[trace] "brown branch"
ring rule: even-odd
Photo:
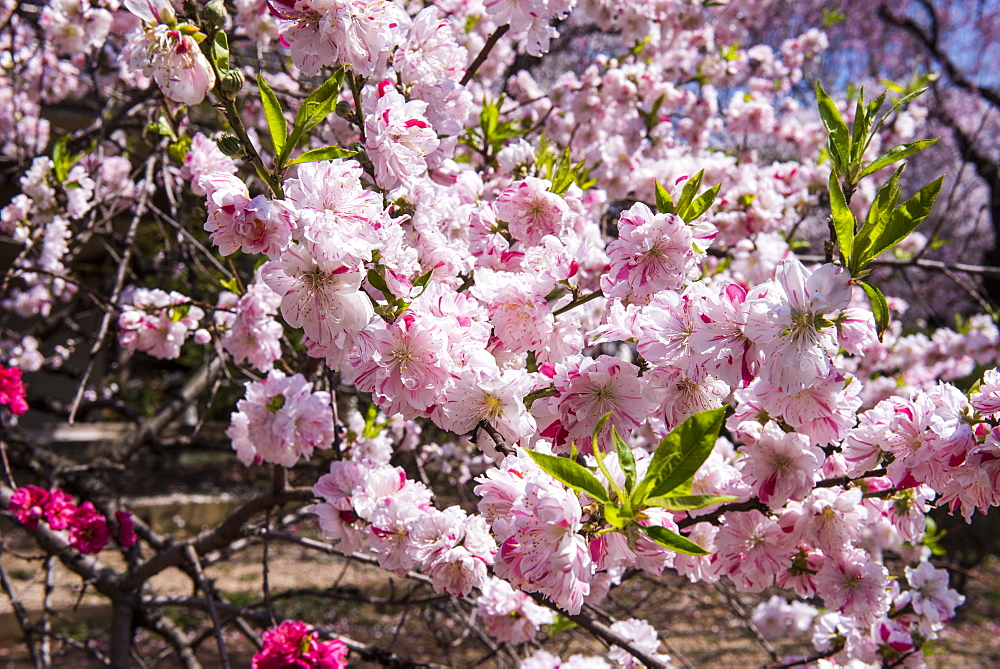
[[[950,271],[996,278],[1000,278],[1000,267],[962,263],[957,262],[953,263],[920,258],[908,259],[884,258],[873,260],[870,264],[874,266],[895,267],[912,267],[945,273]],[[825,257],[813,255],[798,255],[798,259],[805,263],[821,263],[826,262]]]
[[[631,641],[614,632],[609,626],[584,613],[574,614],[568,614],[539,593],[533,593],[529,595],[539,604],[567,617],[575,623],[595,636],[612,645],[618,646],[640,661],[647,667],[654,669],[666,669],[669,665],[663,661],[634,646]]]
[[[460,81],[460,85],[465,86],[473,79],[478,70],[488,58],[489,54],[502,37],[509,31],[510,25],[503,25],[496,29],[493,34],[489,37],[480,51],[468,67],[465,73]]]
[[[217,526],[209,529],[190,539],[167,547],[121,577],[119,587],[132,590],[153,576],[170,567],[178,566],[186,561],[186,552],[189,545],[200,555],[223,548],[241,536],[245,525],[250,519],[270,508],[291,503],[303,503],[313,500],[312,488],[293,488],[280,493],[268,492],[259,494],[251,499],[235,510]]]

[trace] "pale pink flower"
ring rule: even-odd
[[[994,418],[1000,417],[1000,369],[994,368],[985,371],[978,391],[972,395],[970,399],[972,405],[976,410],[985,415]]]
[[[215,75],[211,65],[201,50],[193,35],[177,27],[173,7],[165,0],[125,0],[126,8],[145,22],[143,32],[133,37],[129,61],[132,67],[153,78],[166,96],[175,101],[190,105],[199,104],[215,84]]]
[[[568,365],[559,365],[553,383],[560,394],[538,400],[531,407],[539,425],[541,436],[552,439],[555,445],[561,447],[570,441],[574,442],[585,452],[590,451],[593,434],[598,423],[606,413],[612,414],[599,436],[599,442],[605,445],[610,444],[610,434],[612,425],[623,436],[640,426],[655,409],[655,405],[646,397],[644,380],[638,377],[638,368],[634,365],[610,356],[601,356],[595,360],[587,358]]]
[[[403,8],[393,0],[275,0],[269,4],[273,12],[281,18],[281,39],[291,50],[293,61],[306,75],[316,75],[323,66],[347,65],[357,74],[370,78],[383,70],[388,55],[400,42],[411,20]]]
[[[563,197],[549,191],[551,184],[548,180],[528,176],[525,180],[517,182],[502,192],[494,202],[497,218],[507,222],[510,233],[517,240],[526,245],[537,245],[545,235],[563,236],[569,227],[567,220],[569,209]]]
[[[242,462],[247,466],[261,460],[287,467],[294,466],[300,457],[308,459],[315,448],[326,449],[332,445],[335,433],[330,394],[324,391],[312,392],[312,386],[300,373],[287,378],[280,370],[271,370],[266,380],[246,384],[246,397],[237,403],[238,412],[232,415],[233,424],[227,431]]]
[[[119,343],[131,350],[137,350],[162,359],[176,359],[180,354],[181,348],[188,335],[198,329],[200,321],[204,316],[203,309],[192,304],[189,298],[173,291],[167,293],[159,289],[134,288],[131,292],[131,304],[124,303],[118,322],[120,330]]]
[[[435,421],[442,427],[458,434],[467,434],[481,421],[485,420],[505,437],[509,444],[529,441],[536,429],[534,419],[524,406],[524,397],[533,390],[534,381],[528,374],[520,370],[507,370],[502,372],[496,367],[477,370],[470,368],[464,369],[451,387],[444,394],[444,399],[434,416]],[[490,438],[480,438],[480,444],[491,444]]]
[[[378,85],[375,109],[365,117],[365,148],[375,168],[375,178],[381,188],[391,189],[399,185],[410,185],[413,180],[425,174],[427,170],[427,158],[439,145],[437,134],[426,118],[427,102],[415,100],[406,101],[388,79]]]
[[[663,290],[680,290],[696,269],[698,259],[704,254],[716,235],[716,227],[706,222],[690,225],[674,214],[654,214],[645,204],[638,202],[622,214],[618,224],[620,237],[610,243],[607,250],[611,264],[610,270],[602,279],[602,288],[607,296],[644,304],[655,294]]]
[[[347,265],[324,255],[326,246],[308,242],[292,244],[283,251],[280,257],[265,264],[261,271],[262,280],[281,297],[281,314],[289,325],[302,328],[307,336],[322,346],[334,343],[341,334],[360,332],[375,315],[369,297],[359,290],[363,276],[361,266],[354,264]]]
[[[922,562],[915,568],[907,566],[904,570],[910,589],[903,594],[904,599],[896,602],[897,608],[902,608],[908,602],[916,613],[931,623],[946,622],[954,616],[955,609],[965,602],[966,598],[948,587],[949,575],[946,570],[936,568],[928,562]]]
[[[226,155],[220,150],[216,141],[200,132],[192,136],[190,148],[184,159],[184,163],[180,170],[180,176],[189,182],[193,193],[197,196],[204,196],[208,195],[205,184],[201,182],[201,178],[216,173],[234,175],[237,171],[237,165],[233,158]]]
[[[692,378],[679,369],[657,367],[644,377],[649,382],[650,394],[658,396],[660,405],[659,410],[666,430],[671,430],[693,415],[702,411],[721,407],[725,398],[730,394],[730,388],[726,383],[716,377],[708,375]]]
[[[483,582],[480,595],[477,600],[477,617],[485,622],[489,632],[497,641],[518,644],[531,640],[541,625],[551,624],[556,619],[553,611],[537,604],[524,592],[516,591],[505,581],[490,577]]]
[[[716,550],[714,558],[719,564],[720,572],[729,576],[741,589],[752,592],[759,592],[773,583],[775,575],[784,568],[794,551],[785,534],[774,520],[755,510],[727,515],[726,520],[715,537]]]
[[[861,504],[862,492],[860,488],[852,488],[846,491],[833,488],[816,488],[802,505],[802,514],[794,523],[794,534],[810,544],[822,550],[829,556],[844,550],[859,538],[861,530],[869,515],[867,509]]]
[[[766,282],[750,291],[741,309],[744,320],[743,332],[762,349],[765,357],[761,373],[769,382],[787,392],[797,392],[819,378],[827,376],[839,347],[834,318],[836,313],[848,306],[851,295],[848,272],[832,265],[824,265],[814,271],[807,270],[798,260],[784,260],[777,266],[776,280]]]
[[[233,357],[234,362],[240,363],[245,360],[262,372],[267,372],[282,353],[280,340],[284,330],[283,326],[273,317],[277,314],[281,298],[265,284],[261,282],[254,282],[248,286],[245,294],[239,298],[235,306],[236,313],[228,324],[228,328],[221,338],[221,344]]]
[[[626,620],[614,622],[611,626],[611,630],[630,642],[633,647],[666,664],[670,663],[670,657],[659,652],[660,641],[654,627],[644,620],[631,618]],[[613,646],[607,656],[624,669],[632,669],[636,667],[645,667],[634,656],[619,646]]]
[[[853,617],[865,625],[869,625],[888,611],[890,602],[887,590],[888,580],[888,573],[885,567],[876,561],[865,551],[855,548],[848,548],[836,555],[828,557],[816,578],[817,594],[821,597],[827,607]]]
[[[718,294],[708,293],[700,308],[700,317],[694,320],[694,328],[690,335],[690,345],[706,358],[705,365],[708,370],[718,375],[732,387],[746,387],[754,378],[760,364],[761,355],[759,350],[743,331],[739,311],[746,298],[747,292],[740,284],[731,283],[722,286]]]
[[[742,447],[746,455],[739,463],[744,480],[752,486],[759,499],[773,509],[781,508],[789,499],[802,500],[810,493],[817,472],[825,458],[822,450],[810,443],[808,437],[799,433],[785,433],[773,420],[765,425],[758,439],[753,443]]]

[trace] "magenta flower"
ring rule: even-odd
[[[34,485],[27,485],[19,488],[14,492],[8,505],[8,510],[13,513],[19,522],[30,530],[35,530],[42,515],[49,497],[48,492]]]
[[[131,512],[127,511],[119,510],[115,512],[115,519],[119,528],[119,536],[118,540],[120,545],[124,548],[129,548],[135,545],[136,541],[136,535],[134,529],[134,524]]]
[[[96,511],[91,502],[87,501],[73,511],[68,528],[70,545],[85,555],[97,553],[104,548],[112,534],[105,517]]]
[[[13,414],[22,415],[27,411],[28,405],[25,398],[26,394],[26,389],[21,377],[22,369],[15,367],[5,367],[0,364],[0,405],[7,405]]]
[[[251,669],[341,669],[347,666],[348,647],[340,640],[320,641],[316,632],[310,632],[307,624],[299,621],[284,621],[278,627],[263,634],[263,649],[252,658]]]

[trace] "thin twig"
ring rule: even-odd
[[[146,161],[145,179],[137,205],[124,240],[124,252],[119,264],[109,301],[113,306],[117,301],[123,287],[125,278],[134,248],[134,242],[139,222],[146,211],[149,195],[149,185],[153,179],[157,158],[154,153]],[[111,319],[115,312],[109,309],[104,314],[99,330],[89,353],[87,365],[78,385],[77,390],[70,405],[68,423],[73,424],[95,364],[99,354],[102,350],[109,330]]]
[[[220,663],[224,669],[229,669],[229,661],[223,634],[223,628],[220,622],[216,606],[214,588],[206,578],[198,557],[192,545],[186,545],[185,554],[193,569],[198,587],[205,594],[208,612],[213,624],[213,629],[220,654]]]
[[[504,25],[497,28],[494,32],[487,40],[480,51],[468,67],[460,82],[460,86],[464,86],[471,82],[478,70],[487,59],[491,51],[499,41],[510,29],[510,25]]]

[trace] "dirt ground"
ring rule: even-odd
[[[390,577],[376,567],[277,541],[269,545],[268,580],[272,594],[291,589],[314,588],[326,590],[326,599],[307,595],[272,602],[276,614],[306,620],[334,634],[395,651],[414,660],[452,667],[510,667],[514,660],[502,649],[496,655],[464,625],[454,625],[450,598],[434,596],[426,586],[404,578]],[[679,667],[762,667],[775,662],[750,631],[744,619],[734,614],[721,590],[667,573],[657,578],[642,574],[617,588],[601,607],[616,618],[628,618],[634,609],[652,613],[649,621],[663,633],[664,649]],[[1000,560],[992,558],[966,575],[966,604],[940,638],[927,651],[929,667],[1000,667]],[[110,611],[90,588],[81,589],[80,578],[59,567],[51,599],[64,618],[58,623],[67,637],[100,648],[106,646]],[[45,573],[37,550],[22,530],[3,528],[3,566],[20,598],[32,612],[39,610],[44,591]],[[263,592],[262,547],[256,546],[206,570],[206,574],[231,603],[249,607],[260,600]],[[31,666],[6,597],[0,600],[0,669]],[[544,647],[565,657],[574,653],[606,656],[606,648],[576,629],[558,632]],[[181,665],[159,638],[141,632],[137,643],[147,667],[173,667]],[[189,578],[173,568],[156,577],[150,585],[158,594],[179,597],[193,595]],[[255,646],[231,625],[224,638],[231,667],[247,667]],[[174,606],[166,613],[193,638],[208,627],[207,616]],[[100,665],[79,651],[68,651],[56,642],[54,666],[92,667]],[[208,635],[197,650],[206,667],[221,667],[215,636]],[[808,649],[806,638],[772,642],[778,658]],[[121,557],[109,549],[100,558],[115,568],[122,568]],[[382,666],[352,656],[351,667]],[[753,607],[750,597],[740,597],[746,611]],[[297,530],[308,535],[315,531],[305,524]]]
[[[479,637],[478,626],[454,622],[470,619],[470,607],[432,592],[426,584],[389,574],[371,565],[276,540],[269,543],[267,577],[276,616],[304,620],[334,635],[390,651],[417,662],[457,668],[476,667],[507,669],[534,650],[529,645],[513,649]],[[780,664],[784,657],[812,652],[807,637],[770,642],[777,662],[751,631],[744,617],[735,614],[728,598],[734,594],[666,572],[660,578],[640,573],[615,589],[600,607],[616,619],[627,619],[639,611],[662,633],[663,649],[677,667],[734,669]],[[259,468],[218,466],[219,462],[173,462],[162,484],[137,475],[121,482],[124,492],[134,496],[126,505],[161,532],[182,537],[217,522],[240,501],[239,494],[269,484],[267,473]],[[936,642],[926,649],[928,666],[936,669],[1000,667],[1000,558],[994,556],[963,572],[967,602]],[[111,612],[105,601],[65,568],[57,566],[50,600],[61,615],[54,623],[68,639],[100,649],[106,648]],[[0,561],[15,592],[30,612],[40,611],[46,585],[43,557],[26,531],[0,518]],[[205,569],[206,576],[230,604],[263,611],[263,549],[259,542]],[[197,655],[207,669],[223,666],[207,614],[173,605],[163,610],[197,645]],[[0,593],[0,669],[30,667],[29,658],[8,599]],[[577,653],[607,657],[607,648],[579,629],[541,632],[537,638],[547,650],[565,657]],[[256,648],[252,639],[269,626],[265,620],[247,620],[248,635],[229,623],[223,636],[230,667],[248,667]],[[182,666],[161,638],[141,630],[135,639],[141,662],[133,666],[157,669]],[[150,581],[150,589],[160,596],[187,597],[195,596],[189,576],[170,568]],[[101,666],[84,652],[53,643],[53,666],[83,668]],[[993,551],[1000,530],[983,525],[986,537],[977,539],[980,553]],[[318,529],[311,518],[289,528],[296,535],[318,538]],[[119,552],[106,549],[99,558],[117,570],[125,566]],[[315,480],[321,471],[296,470],[293,485]],[[734,596],[745,614],[751,610],[760,597]],[[386,666],[351,654],[351,667]],[[224,502],[205,503],[222,492],[231,494]],[[144,496],[151,489],[174,495]],[[295,597],[278,597],[284,590],[297,592]],[[150,466],[150,472],[166,470]]]

